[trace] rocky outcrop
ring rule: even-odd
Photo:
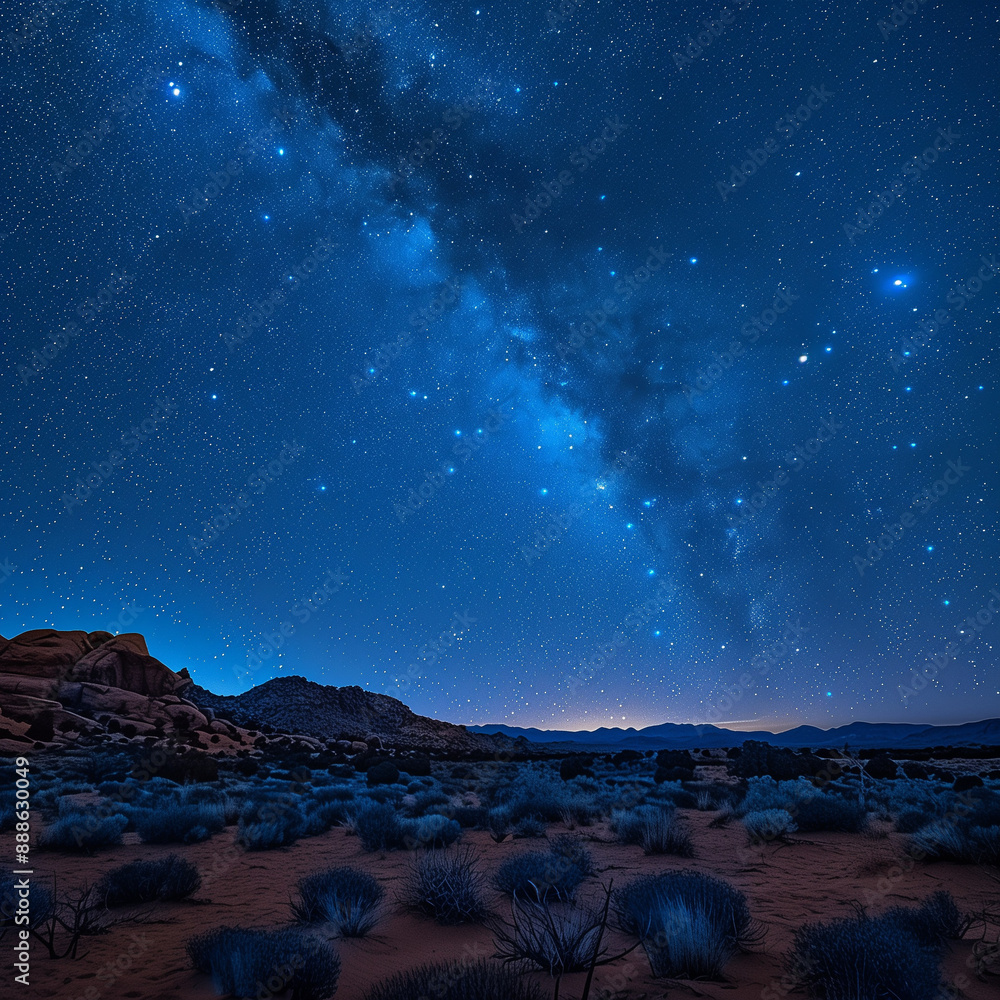
[[[185,694],[202,708],[208,708],[240,725],[253,726],[263,723],[286,732],[310,734],[330,740],[359,741],[367,749],[373,736],[378,738],[383,746],[403,750],[416,750],[443,755],[492,757],[497,754],[523,751],[522,744],[503,735],[491,736],[469,732],[463,727],[417,715],[401,702],[390,696],[369,692],[357,686],[337,687],[321,685],[298,676],[272,679],[238,696],[218,696],[195,685]]]
[[[150,655],[142,635],[131,633],[111,636],[76,662],[70,673],[71,680],[119,688],[139,694],[157,697],[167,694],[177,694],[193,683],[186,673],[174,673],[161,662]],[[0,655],[0,671],[4,668]]]
[[[176,673],[150,654],[143,636],[136,634],[113,635],[105,631],[88,632],[38,629],[7,639],[0,637],[0,727],[6,735],[1,749],[17,751],[22,748],[5,744],[64,743],[99,733],[146,735],[182,734],[196,740],[200,731],[215,750],[250,743],[245,733],[210,727],[210,717],[182,697],[193,684],[186,671]]]
[[[410,754],[485,758],[526,751],[526,741],[467,732],[463,727],[418,716],[398,700],[355,687],[327,687],[298,677],[276,678],[239,696],[218,696],[193,684],[185,669],[176,673],[150,654],[142,635],[39,629],[0,641],[0,751],[19,752],[31,744],[72,743],[82,736],[174,741],[217,753],[270,745],[310,752],[324,751],[329,740],[340,740],[344,752],[357,756],[383,748]]]

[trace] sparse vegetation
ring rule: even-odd
[[[340,972],[340,958],[330,946],[305,932],[295,929],[269,930],[256,928],[222,927],[190,939],[187,944],[187,954],[197,971],[211,975],[217,992],[236,997],[257,997],[263,983],[272,995],[290,990],[292,1000],[327,1000],[335,994]],[[276,981],[281,985],[276,989],[271,986]]]
[[[818,1000],[867,1000],[890,996],[896,1000],[935,1000],[941,996],[941,955],[947,941],[961,934],[961,921],[954,903],[946,893],[936,893],[917,908],[895,907],[876,919],[863,916],[803,926],[796,933],[787,965],[799,987]]]
[[[473,859],[471,850],[428,853],[419,858],[413,868],[405,896],[406,902],[414,909],[433,917],[440,924],[448,925],[482,921],[487,913],[482,894],[484,876]]]
[[[745,895],[724,881],[701,873],[677,870],[638,878],[614,893],[613,906],[619,928],[639,938],[649,959],[654,976],[718,979],[728,961],[736,954],[757,946],[763,938],[763,929],[752,919]]]
[[[186,898],[199,888],[201,880],[195,865],[174,854],[159,860],[141,860],[120,866],[105,874],[95,886],[94,893],[109,907],[156,902],[176,901]]]
[[[327,923],[333,926],[341,937],[362,937],[370,931],[378,921],[385,891],[375,878],[369,874],[349,867],[338,867],[303,878],[298,884],[299,899],[292,904],[295,917],[301,924]]]
[[[119,813],[101,818],[93,813],[73,812],[59,818],[40,832],[36,845],[42,849],[90,854],[97,850],[121,845],[123,833],[128,825],[129,819]]]
[[[180,843],[187,844],[200,842],[225,829],[225,813],[220,804],[202,804],[188,805],[170,802],[153,809],[134,809],[131,813],[131,820],[143,843]]]

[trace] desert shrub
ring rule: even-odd
[[[897,832],[904,833],[915,833],[928,823],[930,819],[922,810],[916,809],[907,809],[898,814],[895,821],[894,827]]]
[[[942,930],[934,925],[933,906],[924,917],[901,918],[897,909],[880,918],[859,917],[837,920],[827,924],[808,924],[796,932],[787,965],[798,986],[819,1000],[877,1000],[886,996],[899,1000],[937,1000],[941,997],[940,948],[932,936]]]
[[[790,813],[784,809],[765,809],[748,812],[742,818],[742,822],[747,832],[750,843],[755,844],[767,843],[775,839],[783,838],[796,831],[797,827]]]
[[[653,975],[680,978],[719,978],[726,963],[737,953],[754,947],[763,937],[762,928],[752,919],[745,895],[726,882],[700,873],[675,870],[637,878],[613,894],[613,905],[616,918],[622,930],[639,938],[649,959]]]
[[[931,860],[947,860],[960,863],[997,865],[1000,860],[1000,827],[987,827],[970,826],[946,819],[938,819],[930,822],[915,832],[910,841],[911,846]]]
[[[393,849],[402,846],[404,832],[395,809],[388,804],[378,803],[368,803],[355,812],[353,824],[363,849],[368,852]]]
[[[541,993],[537,985],[524,980],[516,971],[494,962],[480,960],[472,962],[429,964],[397,974],[379,982],[366,993],[365,1000],[413,1000],[424,997],[432,997],[436,1000],[541,1000]]]
[[[475,863],[470,850],[460,851],[454,852],[437,852],[424,855],[414,865],[405,894],[405,901],[414,909],[431,916],[440,924],[449,925],[480,921],[486,916],[486,909],[482,896],[484,876]]]
[[[225,813],[220,805],[185,805],[172,802],[155,809],[134,809],[131,814],[132,823],[143,843],[182,843],[187,844],[201,842],[225,828]]]
[[[560,776],[564,781],[568,781],[580,776],[592,776],[591,767],[594,761],[591,757],[580,755],[576,755],[563,759],[560,763],[559,772]]]
[[[334,802],[347,802],[352,801],[355,797],[355,790],[349,786],[341,785],[337,784],[314,789],[312,796],[315,801],[321,803]]]
[[[528,900],[540,901],[553,898],[570,900],[586,875],[569,857],[551,852],[530,851],[512,856],[500,864],[493,877],[493,885],[498,891]]]
[[[450,799],[448,795],[437,789],[426,789],[422,788],[414,796],[415,801],[410,807],[410,813],[414,816],[421,816],[427,813],[433,806],[440,805],[449,805]]]
[[[546,834],[547,825],[545,821],[537,816],[533,815],[527,815],[516,821],[513,828],[514,837],[529,838],[537,838],[542,837]]]
[[[894,907],[886,911],[879,919],[895,923],[913,936],[924,947],[942,950],[950,940],[961,939],[965,926],[963,918],[952,896],[946,891],[940,890],[929,896],[919,907]]]
[[[260,810],[252,809],[240,816],[236,839],[246,850],[266,850],[291,845],[302,835],[305,824],[303,815],[296,809],[285,806],[268,811],[266,807]]]
[[[660,784],[656,794],[659,799],[676,808],[693,809],[697,807],[697,798],[695,793],[685,788],[677,780],[668,780]]]
[[[867,811],[860,801],[817,791],[814,795],[802,798],[795,804],[794,819],[798,829],[805,832],[826,831],[855,833],[860,832],[866,823]]]
[[[462,829],[459,823],[455,820],[439,814],[430,814],[415,820],[408,821],[405,830],[404,841],[408,847],[444,848],[455,842],[461,837]]]
[[[195,865],[175,855],[157,860],[141,860],[120,866],[105,874],[94,887],[95,894],[110,907],[159,901],[176,901],[188,897],[199,887],[201,880]]]
[[[641,844],[645,827],[648,822],[663,814],[672,817],[674,811],[669,807],[649,805],[643,805],[633,809],[618,809],[612,810],[609,824],[611,831],[622,844]]]
[[[512,832],[512,824],[509,812],[505,807],[497,807],[488,810],[486,820],[486,826],[493,840],[499,843]]]
[[[328,923],[334,926],[342,937],[363,937],[377,923],[385,891],[376,879],[368,873],[348,867],[337,867],[303,878],[298,884],[299,901],[293,903],[293,913],[300,923]]]
[[[595,874],[595,870],[591,853],[584,845],[580,838],[571,834],[561,834],[553,838],[550,843],[549,849],[552,854],[566,859],[573,863],[585,876],[591,876]]]
[[[346,824],[351,816],[351,810],[347,803],[336,801],[314,802],[310,803],[304,816],[302,831],[302,836],[315,836],[326,832],[334,826]]]
[[[91,853],[96,850],[121,845],[123,833],[129,822],[125,816],[118,814],[103,817],[81,812],[77,812],[61,817],[41,831],[37,839],[37,847],[44,849],[71,852]]]
[[[385,785],[397,783],[400,777],[399,769],[389,760],[384,760],[368,768],[367,773],[367,781],[370,786],[379,785]]]
[[[13,875],[1,875],[0,880],[0,938],[6,929],[15,926],[14,920],[17,912],[20,899],[17,884],[20,880]],[[30,890],[30,906],[28,912],[28,927],[33,928],[44,923],[52,916],[55,906],[52,893],[43,885],[32,883]]]
[[[341,965],[339,956],[328,944],[298,929],[269,930],[256,928],[222,927],[190,939],[186,944],[188,956],[197,970],[212,976],[216,990],[222,994],[238,997],[260,996],[261,984],[266,983],[272,994],[291,990],[292,1000],[328,1000],[336,991]],[[270,988],[276,978],[283,985],[277,989]]]
[[[642,819],[640,843],[646,855],[659,854],[689,858],[694,856],[693,843],[687,831],[681,827],[672,813],[662,812]]]
[[[601,964],[607,953],[603,947],[598,950],[603,934],[603,913],[599,910],[577,907],[565,903],[527,900],[515,896],[511,904],[512,920],[510,924],[495,921],[493,925],[497,957],[508,963],[529,962],[553,976],[589,969],[594,957]]]
[[[486,809],[480,806],[460,806],[455,809],[453,813],[453,817],[459,824],[463,828],[475,828],[485,826],[488,814]]]
[[[716,802],[711,793],[707,790],[701,789],[696,794],[696,808],[700,811],[712,811],[716,809]]]

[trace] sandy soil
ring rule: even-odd
[[[343,965],[337,1000],[362,1000],[369,985],[388,974],[428,961],[460,961],[492,954],[492,935],[480,926],[441,928],[430,919],[405,913],[396,901],[413,860],[409,853],[365,854],[356,839],[340,828],[281,850],[247,853],[233,845],[233,827],[207,842],[186,847],[141,845],[131,833],[125,846],[87,859],[35,852],[36,880],[55,873],[66,887],[83,883],[124,862],[177,852],[197,864],[204,878],[197,902],[157,905],[150,924],[115,928],[106,936],[84,939],[82,959],[53,961],[34,950],[31,986],[17,995],[58,999],[139,998],[143,1000],[208,1000],[215,996],[209,979],[191,970],[183,946],[192,934],[226,923],[260,927],[290,922],[289,898],[297,878],[332,865],[351,864],[373,873],[385,884],[389,901],[386,915],[369,938],[338,942]],[[881,841],[858,835],[826,833],[803,835],[801,843],[748,847],[741,825],[709,829],[712,813],[680,810],[695,840],[695,859],[644,857],[640,848],[613,844],[604,825],[578,830],[583,836],[599,838],[589,843],[599,874],[589,892],[612,879],[619,885],[633,875],[677,867],[690,868],[726,878],[747,894],[754,915],[767,923],[768,933],[762,952],[735,958],[727,968],[728,982],[691,984],[695,992],[680,988],[681,995],[757,1000],[768,986],[771,998],[786,996],[781,961],[796,928],[806,922],[851,914],[854,901],[869,902],[875,912],[892,905],[917,903],[939,887],[951,891],[962,910],[975,910],[1000,894],[1000,888],[972,867],[938,863],[899,870],[904,838],[894,833]],[[639,950],[599,971],[595,981],[634,998],[666,996],[666,985],[651,978],[645,955]],[[958,982],[971,1000],[996,996],[996,986],[978,982],[966,964],[973,948],[968,942],[954,944],[945,962],[946,982]],[[495,844],[486,833],[466,832],[463,842],[474,845],[487,871],[513,853],[543,847],[543,841],[521,840]],[[580,996],[584,975],[564,978],[561,996],[569,1000]],[[540,974],[544,997],[551,996],[551,980]],[[499,895],[493,900],[499,913],[508,909]],[[555,824],[549,835],[565,829]]]

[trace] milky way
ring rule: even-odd
[[[459,722],[594,728],[718,717],[746,728],[867,721],[958,722],[997,714],[996,387],[991,339],[997,316],[997,17],[977,4],[704,6],[588,0],[490,5],[261,2],[48,2],[3,5],[5,199],[0,229],[4,266],[0,632],[46,627],[141,631],[156,656],[221,694],[288,673],[395,694],[417,711]]]

